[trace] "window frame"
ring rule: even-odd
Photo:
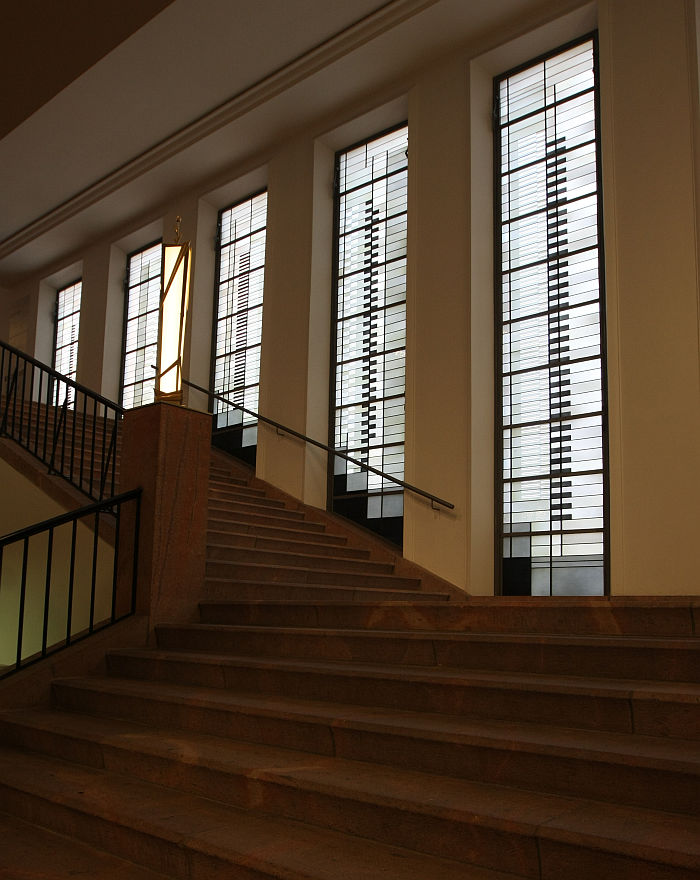
[[[338,328],[340,271],[340,236],[341,214],[340,163],[343,156],[405,128],[407,143],[406,151],[407,159],[405,168],[408,181],[409,122],[405,119],[336,151],[334,159],[333,204],[332,272],[329,392],[328,445],[335,449],[336,415],[337,406]],[[380,498],[391,495],[402,497],[402,514],[391,519],[397,521],[392,529],[373,528],[371,524],[388,523],[390,518],[383,516],[374,518],[355,516],[336,509],[335,473],[336,457],[331,454],[328,458],[327,485],[327,510],[344,516],[385,538],[400,547],[403,543],[404,489],[391,483],[375,492],[358,493],[358,498],[376,496]],[[404,338],[403,358],[404,388],[403,392],[404,408],[403,439],[400,444],[404,456],[403,465],[405,469],[406,340]],[[407,285],[404,280],[404,321],[406,320],[407,294]],[[408,189],[404,216],[408,216]],[[403,259],[408,264],[408,243]],[[406,479],[403,468],[399,479]],[[362,460],[362,455],[354,455],[350,450],[352,456]]]
[[[140,285],[130,285],[130,265],[132,258],[156,247],[161,247],[160,289],[162,290],[163,276],[163,265],[162,256],[163,238],[161,237],[143,246],[137,248],[126,254],[126,261],[124,283],[124,303],[122,337],[122,351],[120,375],[119,398],[120,406],[124,407],[125,375],[127,353],[127,334],[128,324],[131,319],[129,315],[129,296],[130,290]],[[154,388],[157,371],[157,367],[154,366],[154,374],[153,378]],[[136,405],[128,408],[138,408]],[[137,406],[148,405],[142,403]],[[155,344],[157,345],[157,332]]]
[[[600,329],[602,481],[602,513],[603,523],[601,531],[603,550],[603,596],[610,596],[610,497],[608,385],[605,256],[600,98],[600,76],[598,31],[593,30],[546,51],[493,77],[492,105],[493,109],[493,191],[494,213],[493,231],[494,327],[494,515],[495,523],[494,562],[495,593],[503,596],[504,520],[503,383],[503,347],[502,222],[502,198],[501,143],[499,107],[499,86],[502,81],[567,51],[590,42],[592,46],[594,84],[593,89],[595,161],[596,173],[596,213],[598,265],[598,296]]]
[[[77,329],[77,338],[69,343],[61,345],[60,350],[75,348],[75,366],[73,371],[60,374],[77,383],[77,365],[79,345],[80,322],[82,303],[82,276],[56,290],[54,310],[54,334],[52,358],[52,367],[56,372],[60,372],[58,368],[58,360],[59,348],[58,344],[59,324],[74,315],[78,314]],[[79,302],[78,308],[62,318],[59,316],[61,295],[67,291],[80,285]],[[72,407],[71,392],[67,388],[65,393],[68,400],[68,405]],[[59,405],[56,398],[59,388],[55,388],[53,394],[55,406]]]
[[[264,186],[218,210],[215,246],[214,301],[212,319],[212,327],[209,386],[212,393],[221,393],[216,390],[216,363],[220,356],[217,351],[217,331],[220,320],[219,311],[221,290],[222,236],[222,218],[225,213],[265,195],[265,224],[258,231],[265,230],[265,250],[267,246],[268,187]],[[217,426],[216,401],[210,397],[210,410],[212,414],[212,432],[216,444],[251,464],[255,464],[257,449],[257,435],[255,444],[244,445],[241,441],[244,429],[257,428],[258,420],[248,416],[251,421],[247,422],[244,413],[241,425],[231,425]],[[263,275],[263,290],[261,308],[264,316],[264,297],[266,261],[266,249],[262,267]],[[260,377],[258,374],[258,403],[254,409],[258,412],[259,402]],[[258,345],[262,351],[262,327]],[[242,236],[226,246],[231,246],[246,236]],[[232,349],[229,354],[235,353],[236,349]]]

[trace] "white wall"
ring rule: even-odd
[[[475,594],[493,593],[493,332],[492,201],[490,107],[491,76],[593,28],[597,8],[591,4],[502,46],[471,45],[397,81],[377,82],[377,96],[394,95],[390,110],[374,107],[370,96],[363,105],[339,109],[285,141],[269,144],[257,164],[231,170],[231,183],[212,191],[194,181],[182,181],[182,195],[160,209],[159,227],[169,231],[175,213],[182,214],[195,247],[188,373],[207,385],[214,274],[213,230],[218,209],[268,183],[269,196],[260,411],[324,441],[327,437],[332,204],[331,186],[333,151],[409,117],[408,339],[407,348],[407,479],[456,504],[451,514],[409,495],[406,500],[405,555]],[[614,594],[700,593],[694,544],[700,512],[700,329],[698,299],[698,77],[695,0],[639,3],[635,0],[600,0],[597,13],[600,32],[601,98],[608,333],[611,489],[610,502],[612,590]],[[120,350],[113,335],[119,312],[119,265],[127,251],[156,237],[136,222],[120,240],[100,239],[82,256],[91,297],[80,333],[81,380],[115,396]],[[321,507],[325,505],[325,457],[275,430],[259,429],[258,474],[293,495]],[[27,351],[44,351],[47,339],[47,278],[27,278],[3,299],[2,327]]]

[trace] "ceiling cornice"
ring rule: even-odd
[[[392,0],[387,4],[235,95],[225,102],[177,131],[147,150],[139,154],[6,238],[0,242],[0,259],[6,257],[62,223],[196,143],[216,132],[300,82],[424,10],[436,4],[440,0]]]

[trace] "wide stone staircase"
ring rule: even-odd
[[[288,880],[598,880],[689,880],[700,877],[700,604],[695,600],[457,599],[395,569],[393,562],[217,460],[211,471],[207,573],[196,622],[159,626],[155,649],[117,651],[108,657],[108,675],[54,681],[52,707],[7,711],[0,721],[0,877],[194,878],[284,878]]]

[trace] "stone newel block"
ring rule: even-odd
[[[138,572],[137,613],[149,614],[151,627],[159,623],[192,619],[196,609],[195,597],[200,594],[205,572],[208,479],[211,442],[211,415],[164,403],[158,403],[127,412],[124,420],[120,483],[122,491],[142,486],[140,542]]]

